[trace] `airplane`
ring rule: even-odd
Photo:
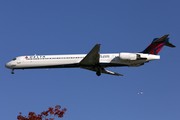
[[[142,95],[143,93],[144,92],[139,92],[136,94],[138,94]]]
[[[114,72],[110,71],[104,68],[111,67],[120,67],[124,66],[133,67],[137,67],[141,66],[150,61],[160,59],[160,55],[157,55],[164,45],[170,47],[177,47],[175,46],[169,42],[169,37],[168,39],[169,34],[167,34],[163,36],[159,38],[155,38],[149,46],[144,50],[142,52],[136,53],[123,52],[117,53],[101,54],[99,53],[101,44],[96,44],[88,54],[82,54],[62,55],[36,55],[20,56],[15,58],[11,61],[5,64],[6,69],[7,68],[12,69],[11,73],[14,74],[14,69],[30,69],[47,68],[45,69],[52,68],[81,68],[89,70],[96,72],[96,75],[100,77],[101,73],[113,75],[118,76],[122,76],[124,75]]]

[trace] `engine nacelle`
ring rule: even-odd
[[[119,56],[121,60],[137,60],[141,57],[140,56],[139,54],[131,53],[120,53]]]

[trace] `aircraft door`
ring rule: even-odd
[[[17,60],[17,64],[19,64],[23,63],[24,59],[24,57],[18,57]]]

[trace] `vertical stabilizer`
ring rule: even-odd
[[[169,43],[169,37],[168,39],[169,34],[165,35],[160,38],[155,38],[149,46],[143,51],[141,52],[144,53],[145,53],[157,55],[159,51],[163,48],[164,45],[170,47],[175,47],[173,44]]]

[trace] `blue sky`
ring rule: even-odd
[[[124,1],[116,0],[93,0],[89,1],[79,0],[50,0],[5,0],[0,2],[0,38],[1,42],[0,47],[1,59],[0,74],[1,72],[0,91],[1,98],[0,107],[1,119],[12,120],[16,118],[20,111],[26,116],[30,110],[39,113],[56,104],[68,109],[63,120],[141,120],[180,120],[180,93],[179,95],[180,87],[179,62],[180,58],[179,51],[179,37],[180,25],[179,6],[180,2],[177,0],[153,0],[149,1],[139,0],[128,0]],[[151,42],[154,38],[169,34],[170,42],[178,47],[172,48],[165,47],[160,51],[161,59],[147,63],[143,66],[130,68],[126,67],[110,68],[108,69],[125,75],[126,76],[120,77],[102,74],[99,78],[94,72],[78,68],[66,69],[51,69],[47,70],[43,69],[33,70],[15,70],[15,74],[11,75],[11,70],[5,68],[4,64],[18,56],[27,55],[79,54],[87,54],[97,43],[101,43],[101,48],[100,53],[138,52],[144,50]],[[138,95],[137,92],[143,91],[144,95]]]

